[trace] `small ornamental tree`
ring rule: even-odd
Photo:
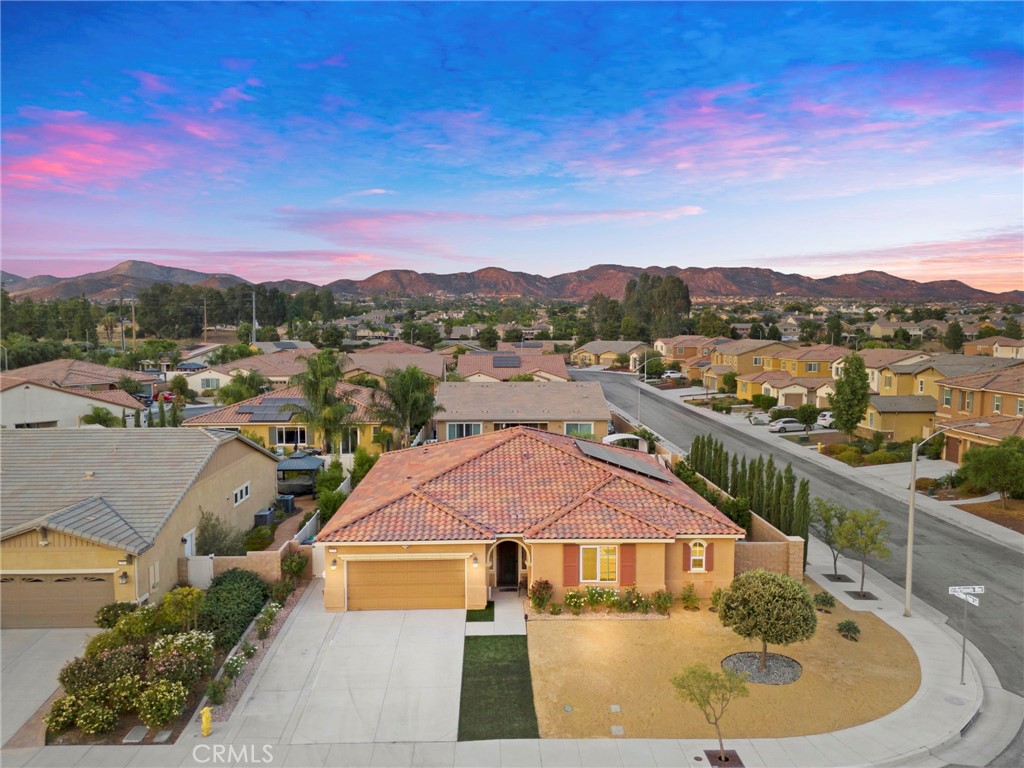
[[[954,320],[947,328],[942,340],[943,345],[952,352],[957,352],[962,348],[965,339],[965,335],[962,327],[958,321]]]
[[[122,390],[132,395],[136,395],[141,394],[143,388],[141,383],[127,374],[124,374],[118,379],[117,388]]]
[[[789,576],[759,569],[740,574],[733,581],[723,599],[718,615],[723,626],[729,627],[741,637],[760,640],[762,645],[758,669],[765,672],[767,665],[767,644],[787,645],[809,639],[814,635],[817,625],[817,616],[810,593],[802,584]]]
[[[1024,493],[1024,439],[1017,437],[1008,437],[997,446],[981,446],[973,447],[964,454],[962,470],[964,477],[974,486],[991,490],[1000,493],[1003,509],[1007,507],[1007,498],[1011,495]]]
[[[838,577],[837,563],[841,548],[838,543],[838,533],[849,512],[847,508],[837,503],[816,496],[811,504],[810,528],[820,540],[830,548],[833,558],[834,576]]]
[[[726,759],[720,722],[728,706],[734,698],[747,697],[749,693],[746,684],[746,676],[731,669],[724,669],[719,672],[712,672],[705,664],[695,664],[684,669],[682,673],[672,678],[671,682],[680,698],[693,704],[702,712],[708,723],[715,728],[719,744],[719,761],[724,763]]]
[[[832,411],[835,428],[849,436],[853,435],[864,416],[870,403],[870,390],[868,376],[863,358],[858,353],[846,356],[839,377],[835,379],[834,394],[829,395],[829,400]]]
[[[161,608],[168,620],[176,624],[184,631],[192,630],[197,628],[198,615],[205,597],[204,591],[193,587],[182,586],[165,593],[161,602]]]
[[[808,403],[802,405],[797,408],[794,414],[794,418],[802,424],[805,428],[805,432],[810,432],[815,425],[820,410],[813,404]]]
[[[885,560],[891,557],[887,544],[889,538],[888,525],[877,510],[850,510],[846,518],[837,531],[836,542],[839,549],[851,551],[861,562],[861,574],[860,593],[864,594],[866,559],[870,556]]]

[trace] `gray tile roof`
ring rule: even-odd
[[[891,396],[871,395],[871,404],[880,413],[934,413],[937,408],[937,402],[933,396]]]
[[[2,461],[0,468],[0,535],[5,537],[42,525],[133,551],[150,547],[167,520],[221,445],[239,439],[276,463],[276,457],[229,431],[183,429],[125,429],[89,430],[68,429],[4,430],[0,438]]]
[[[889,366],[895,373],[917,374],[932,367],[945,377],[955,377],[1004,368],[1020,364],[1020,360],[1015,360],[1008,358],[994,358],[983,356],[955,354],[937,354],[926,360],[914,363],[902,363]]]
[[[540,422],[569,420],[607,421],[611,415],[599,382],[509,382],[495,383],[449,382],[438,385],[436,400],[444,409],[435,417],[438,422],[466,421],[521,421]]]

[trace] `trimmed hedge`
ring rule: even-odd
[[[267,587],[254,572],[238,569],[231,569],[213,579],[198,617],[199,629],[214,633],[217,647],[226,650],[235,645],[251,622],[260,612],[267,598]]]

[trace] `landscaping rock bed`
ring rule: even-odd
[[[525,600],[523,606],[528,622],[543,621],[581,621],[594,620],[615,621],[619,620],[632,621],[659,620],[669,620],[669,615],[661,615],[653,611],[646,614],[635,612],[622,612],[614,610],[599,608],[595,609],[591,608],[584,611],[578,615],[574,615],[564,608],[560,614],[554,615],[548,612],[539,612],[533,608],[529,600]]]
[[[760,659],[760,653],[754,652],[741,652],[729,656],[721,661],[722,667],[747,675],[748,681],[754,683],[772,685],[786,685],[794,682],[799,679],[802,673],[802,667],[798,661],[783,655],[772,653],[767,654],[766,670],[762,671],[758,670]]]

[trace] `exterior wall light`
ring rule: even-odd
[[[479,564],[478,558],[475,554],[472,558],[472,564],[473,568],[478,568]]]
[[[330,566],[332,571],[337,569],[337,559],[335,558],[336,559],[332,559],[331,564]]]
[[[123,585],[127,584],[129,579],[128,575],[126,571],[122,571],[118,578],[119,584]]]

